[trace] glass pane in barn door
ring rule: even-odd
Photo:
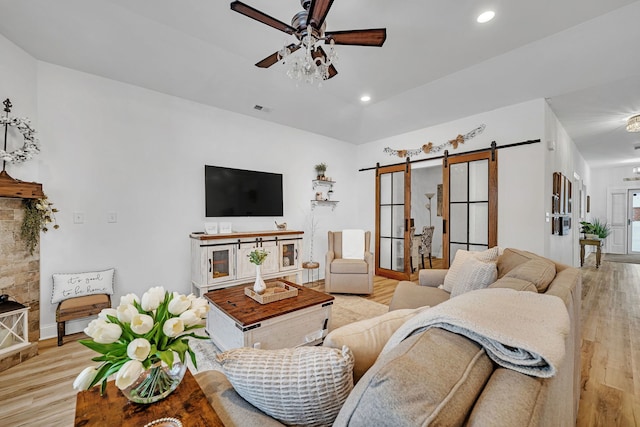
[[[497,152],[488,151],[479,153],[449,157],[444,160],[443,177],[443,219],[444,223],[443,252],[445,265],[449,265],[453,260],[458,249],[477,251],[485,250],[497,244]]]
[[[376,176],[376,228],[375,246],[376,258],[376,274],[400,280],[409,278],[409,231],[408,227],[410,207],[410,168],[407,164],[403,165],[378,168]]]

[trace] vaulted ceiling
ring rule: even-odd
[[[337,46],[339,74],[318,88],[289,80],[281,63],[262,70],[253,64],[293,41],[290,36],[231,11],[227,0],[0,0],[0,33],[39,60],[75,69],[346,141],[359,144],[532,99],[545,97],[591,166],[609,166],[640,157],[633,145],[640,145],[640,134],[629,134],[623,129],[628,116],[640,113],[640,56],[637,47],[640,36],[640,1],[622,0],[405,0],[398,2],[379,0],[335,0],[327,18],[327,30],[387,27],[387,40],[383,47]],[[302,8],[298,0],[243,0],[248,4],[286,23]],[[474,19],[487,8],[496,11],[495,20],[479,25]],[[373,99],[364,105],[358,98],[367,92]],[[265,107],[260,111],[253,109],[256,104]]]

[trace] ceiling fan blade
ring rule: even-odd
[[[258,21],[288,34],[295,34],[296,29],[287,24],[276,19],[258,10],[239,1],[233,1],[230,5],[231,10],[233,10],[239,13]]]
[[[258,67],[263,68],[267,68],[278,62],[280,58],[279,55],[280,50],[267,57],[255,64]],[[301,45],[290,44],[288,47],[292,53],[299,49]]]
[[[307,22],[312,26],[317,29],[321,28],[330,9],[334,0],[312,0],[309,9],[308,14],[308,18]]]
[[[329,68],[328,73],[329,71],[329,75],[327,79],[331,79],[333,77],[338,74],[338,72],[336,68],[332,65]]]
[[[378,46],[379,47],[383,45],[386,39],[386,28],[381,28],[379,29],[351,30],[327,32],[324,34],[328,41],[332,40],[336,43],[334,44],[343,45]]]

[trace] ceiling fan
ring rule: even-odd
[[[382,46],[386,39],[386,28],[337,31],[325,31],[326,25],[325,19],[334,0],[300,0],[303,10],[294,15],[289,25],[239,1],[233,1],[230,5],[232,10],[286,33],[296,37],[298,41],[287,46],[283,49],[272,54],[255,64],[258,67],[267,68],[301,48],[307,49],[307,57],[311,59],[316,67],[323,68],[322,79],[327,79],[336,75],[337,71],[332,63],[333,55],[332,51],[329,56],[318,42],[322,41],[331,46],[331,51],[334,45]],[[304,66],[313,66],[308,63]]]

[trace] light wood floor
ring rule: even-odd
[[[577,425],[581,427],[640,426],[640,265],[608,262],[603,262],[599,270],[595,270],[595,258],[592,254],[583,266],[582,327],[582,392]],[[55,346],[55,340],[46,340],[40,344],[40,355],[0,374],[0,427],[31,426],[73,426],[76,392],[70,387],[75,377],[89,362],[95,353],[75,342],[70,342],[59,348]],[[385,304],[389,303],[397,281],[376,277],[373,294],[369,299]]]

